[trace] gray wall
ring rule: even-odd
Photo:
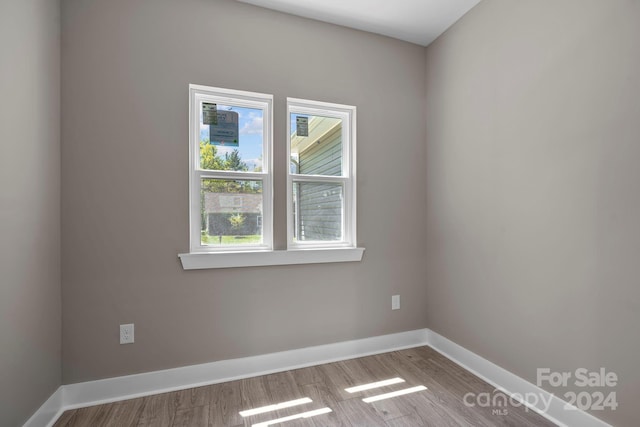
[[[640,426],[640,414],[637,410],[640,388],[638,325],[640,321],[640,199],[639,184],[640,134],[640,2],[623,0],[585,0],[539,1],[485,0],[427,49],[427,226],[428,298],[426,306],[429,327],[477,353],[535,383],[537,368],[567,371],[604,367],[617,373],[621,381],[616,389],[620,406],[616,411],[594,414],[620,426]]]
[[[0,122],[0,425],[9,427],[22,425],[31,415],[59,386],[61,379],[61,313],[60,262],[60,83],[60,29],[59,2],[50,0],[0,1]]]
[[[63,128],[64,382],[75,382],[409,330],[427,326],[535,383],[536,367],[558,370],[605,367],[619,374],[618,411],[595,414],[621,427],[640,424],[634,405],[640,393],[640,375],[634,358],[640,351],[636,328],[640,319],[638,274],[640,195],[637,191],[640,123],[639,3],[630,1],[570,0],[549,2],[485,0],[428,49],[426,70],[422,48],[398,41],[284,15],[225,0],[101,1],[63,0]],[[285,96],[358,105],[359,125],[359,243],[368,248],[363,263],[182,272],[175,255],[188,249],[187,174],[187,83],[269,92],[276,95],[276,230],[278,247],[285,247]],[[50,0],[0,3],[1,108],[0,113],[0,272],[0,425],[20,425],[60,384],[59,4]],[[117,325],[136,322],[136,345],[118,346]],[[401,293],[404,307],[398,313],[389,311],[389,295]],[[392,124],[384,124],[390,110],[402,112]],[[427,110],[426,148],[423,113]]]
[[[424,142],[425,76],[424,49],[416,45],[261,9],[234,1],[218,0],[63,0],[62,201],[63,223],[63,382],[68,383],[324,344],[426,327],[424,189],[426,150]],[[286,96],[355,105],[358,109],[358,244],[368,248],[361,263],[268,267],[184,272],[176,254],[188,251],[188,83],[271,93],[275,95],[276,243],[280,249],[286,245]],[[118,345],[118,324],[131,322],[136,324],[136,344]],[[391,294],[402,294],[402,310],[390,311]],[[391,124],[384,120],[397,111]]]

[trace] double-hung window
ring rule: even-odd
[[[365,249],[356,247],[356,180],[355,176],[356,108],[352,106],[288,98],[286,119],[287,139],[278,155],[288,159],[287,185],[274,190],[287,201],[287,248],[273,248],[273,95],[195,85],[189,85],[190,251],[179,255],[184,269],[221,268],[255,266],[360,261]]]
[[[190,85],[190,107],[189,111],[190,145],[190,243],[192,253],[253,251],[272,250],[272,109],[273,99],[272,95],[194,85]]]
[[[351,106],[288,98],[288,129],[289,133],[288,152],[289,163],[287,193],[288,203],[288,249],[297,249],[356,247],[356,235],[355,150],[356,108]]]

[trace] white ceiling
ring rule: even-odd
[[[429,44],[479,2],[481,0],[238,0],[243,2],[291,14],[362,30],[392,37],[425,46]]]

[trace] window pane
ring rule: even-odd
[[[201,244],[213,246],[246,245],[257,245],[263,243],[262,232],[263,198],[261,181],[207,179],[201,179]]]
[[[295,182],[293,188],[294,241],[343,241],[343,189],[342,184],[326,183],[307,183]]]
[[[291,173],[297,174],[339,176],[343,175],[342,160],[342,119],[336,118],[291,113]]]
[[[262,172],[263,142],[264,131],[263,124],[264,113],[262,109],[241,107],[218,104],[211,102],[202,102],[200,112],[200,168],[207,170],[223,170]]]

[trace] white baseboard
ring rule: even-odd
[[[398,349],[409,348],[426,344],[426,331],[418,330],[369,338],[242,358],[214,362],[171,369],[74,384],[64,386],[64,401],[68,408],[75,408],[133,398],[246,378],[358,357],[381,353]]]
[[[35,427],[52,426],[59,417],[64,411],[65,409],[63,401],[63,386],[60,386],[47,400],[29,419],[24,425],[23,427]]]
[[[428,329],[428,345],[448,358],[508,395],[513,396],[535,396],[540,399],[532,399],[528,402],[520,400],[525,406],[538,413],[557,425],[563,427],[611,427],[610,425],[586,412],[576,408],[568,409],[566,402],[535,385],[470,351],[463,347]],[[550,402],[549,407],[545,407],[544,402]]]
[[[428,345],[491,384],[509,394],[544,393],[553,401],[548,413],[542,413],[541,408],[531,407],[559,426],[604,427],[609,425],[581,410],[564,410],[564,402],[532,384],[428,329],[417,330],[268,354],[125,376],[61,386],[29,420],[23,427],[51,427],[62,413],[67,410],[218,383],[365,356],[421,346]]]
[[[49,427],[53,425],[61,413],[68,410],[161,393],[214,384],[289,370],[420,346],[427,345],[427,330],[417,330],[299,349],[249,357],[221,361],[151,372],[60,386],[56,392],[23,427]]]

